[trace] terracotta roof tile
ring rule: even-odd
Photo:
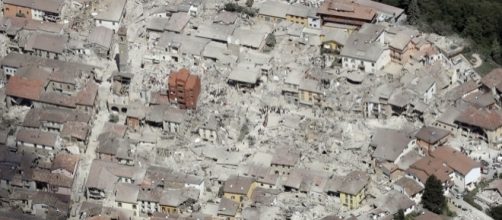
[[[6,95],[25,99],[34,100],[39,100],[43,90],[44,90],[45,83],[44,81],[36,80],[31,80],[29,79],[16,76],[12,76],[9,80],[6,87]]]
[[[473,169],[480,167],[480,164],[459,151],[456,150],[450,147],[440,147],[431,153],[432,157],[439,159],[445,163],[454,170],[459,173],[465,176]]]
[[[52,165],[51,169],[53,170],[62,169],[67,171],[72,174],[73,174],[74,171],[79,161],[79,156],[65,153],[60,153],[55,156],[55,157],[52,163]]]
[[[77,94],[76,99],[76,103],[77,105],[94,106],[95,101],[98,93],[99,85],[94,82],[90,81],[92,82],[88,82],[84,88]]]

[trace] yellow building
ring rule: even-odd
[[[184,213],[189,206],[197,201],[199,196],[199,191],[195,189],[187,188],[180,189],[170,189],[163,192],[159,202],[160,211],[166,214],[180,214]]]
[[[323,34],[321,37],[321,40],[323,44],[323,48],[326,49],[334,51],[339,51],[342,49],[350,35],[350,34],[355,30],[341,27],[332,27],[322,26]]]
[[[312,106],[313,105],[322,105],[324,101],[324,94],[321,90],[321,84],[317,80],[309,79],[305,79],[300,82],[299,91],[299,100],[301,104],[304,104]]]
[[[232,176],[228,178],[228,179],[225,183],[223,189],[223,193],[224,193],[223,197],[231,200],[237,202],[241,203],[243,201],[250,198],[253,192],[256,187],[256,184],[253,178],[248,177],[236,176]]]
[[[304,26],[308,26],[308,18],[306,17],[297,16],[297,15],[286,14],[286,20],[291,21],[289,22],[299,24]]]
[[[286,19],[286,9],[287,9],[289,5],[285,3],[281,2],[273,1],[266,1],[261,4],[258,10],[258,13],[257,18],[264,21],[272,22],[277,23]]]
[[[176,207],[171,206],[167,205],[161,205],[161,211],[166,214],[179,214],[179,209]]]
[[[286,15],[286,20],[291,21],[289,22],[294,23],[302,25],[306,27],[310,26],[309,25],[308,21],[310,10],[310,8],[306,6],[300,5],[292,5],[288,7],[287,6]]]
[[[362,203],[366,196],[366,190],[369,183],[369,177],[366,173],[358,171],[354,171],[345,176],[342,182],[341,186],[339,190],[340,196],[340,200],[341,204],[351,209],[356,209],[360,207]]]
[[[228,220],[232,220],[237,219],[238,215],[239,215],[241,210],[240,205],[240,203],[226,198],[222,198],[219,205],[218,210],[217,216],[221,218],[222,219]]]

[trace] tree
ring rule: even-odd
[[[404,9],[407,9],[409,4],[410,4],[410,0],[399,0],[399,2],[397,6]]]
[[[239,4],[233,3],[227,3],[224,5],[224,9],[225,11],[234,12],[239,11],[240,13],[241,9],[241,6],[237,5]]]
[[[395,6],[399,6],[399,1],[401,0],[381,0],[382,3],[389,5]]]
[[[443,188],[441,181],[438,179],[433,175],[431,175],[427,180],[425,186],[424,192],[422,196],[422,200],[421,202],[424,208],[428,209],[428,210],[437,214],[442,214],[446,207],[446,200],[444,195]]]
[[[119,116],[115,114],[110,114],[109,117],[109,122],[116,123],[119,121]]]
[[[420,13],[420,9],[417,0],[411,0],[409,3],[407,10],[408,18],[408,22],[413,25],[417,24],[419,19]]]
[[[496,37],[495,37],[492,43],[491,50],[491,56],[494,61],[498,63],[502,63],[502,52],[499,41],[498,41]]]
[[[254,0],[246,0],[245,6],[246,5],[248,7],[252,7],[254,3]]]
[[[272,33],[268,35],[265,42],[267,46],[272,48],[274,47],[276,43],[276,39],[274,33],[273,35]]]
[[[489,215],[494,219],[502,219],[502,205],[500,205],[498,206],[492,207],[488,212]]]
[[[464,35],[471,38],[473,41],[477,42],[481,42],[483,37],[482,34],[483,28],[482,26],[474,16],[470,16],[469,18],[468,16],[463,33]]]
[[[403,209],[399,209],[398,212],[393,215],[393,220],[405,220],[405,216],[404,211]]]

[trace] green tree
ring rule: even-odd
[[[407,9],[409,4],[410,4],[410,0],[399,0],[399,1],[397,6],[404,9]]]
[[[116,123],[119,121],[119,116],[115,114],[110,114],[109,117],[109,122]]]
[[[399,4],[400,0],[381,0],[382,3],[389,5],[395,6],[399,6]]]
[[[405,215],[404,210],[400,209],[399,208],[398,212],[393,215],[393,220],[405,220]]]
[[[420,9],[417,0],[411,0],[407,8],[408,20],[409,24],[410,24],[414,25],[418,23],[419,18],[420,14]]]
[[[488,213],[493,219],[497,220],[502,219],[502,205],[497,206],[493,207],[488,211]]]
[[[234,12],[240,12],[242,10],[241,7],[242,6],[237,5],[239,4],[233,3],[229,2],[231,3],[227,3],[224,5],[224,9],[225,11]]]
[[[276,39],[274,33],[273,35],[272,33],[268,35],[265,42],[267,46],[272,48],[274,47],[276,43]]]
[[[245,6],[246,5],[248,7],[252,7],[254,3],[254,0],[246,0]]]
[[[428,209],[428,210],[437,214],[442,214],[445,209],[446,209],[446,200],[444,195],[443,188],[441,181],[438,179],[433,175],[431,175],[427,180],[425,185],[424,192],[422,196],[422,200],[421,202],[424,208]]]
[[[482,36],[483,28],[482,26],[474,16],[471,16],[467,18],[467,19],[463,33],[465,36],[469,37],[476,42],[480,42],[482,40]]]
[[[492,43],[491,50],[491,56],[494,61],[498,63],[502,63],[502,53],[500,44],[497,38],[495,37]]]

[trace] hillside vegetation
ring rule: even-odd
[[[502,1],[498,0],[397,0],[378,0],[384,3],[404,8],[411,19],[410,23],[416,25],[423,31],[433,32],[444,35],[458,34],[472,41],[472,49],[481,53],[487,57],[491,57],[497,64],[502,64],[502,50],[501,50],[502,36]]]

